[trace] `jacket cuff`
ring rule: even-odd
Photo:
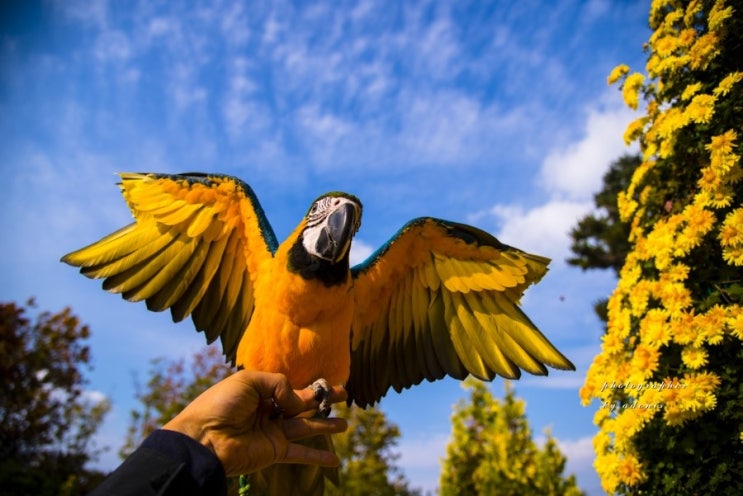
[[[226,494],[226,477],[222,464],[213,452],[195,440],[184,434],[174,431],[159,429],[150,434],[141,445],[140,449],[151,450],[167,457],[180,466],[179,472],[187,474],[205,494]]]

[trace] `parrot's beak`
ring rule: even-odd
[[[359,225],[359,215],[358,208],[353,202],[347,201],[339,205],[329,216],[326,224],[323,228],[317,240],[316,246],[317,252],[321,257],[334,263],[341,261],[347,254],[350,249],[352,239]]]

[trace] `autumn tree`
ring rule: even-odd
[[[506,382],[506,395],[502,401],[495,398],[484,383],[470,378],[463,384],[470,392],[468,401],[460,400],[455,407],[452,419],[452,437],[447,447],[446,456],[443,462],[440,483],[441,495],[473,496],[478,495],[519,495],[532,494],[561,496],[581,495],[574,475],[563,476],[566,460],[550,433],[546,432],[546,443],[540,448],[534,441],[526,418],[524,401],[517,399],[510,383]]]
[[[340,487],[326,484],[326,494],[332,496],[338,495],[377,496],[402,496],[418,494],[418,492],[409,488],[408,483],[395,465],[396,456],[393,449],[401,435],[398,426],[388,421],[383,411],[376,407],[360,408],[354,405],[336,404],[333,408],[333,415],[347,419],[349,424],[348,431],[333,436],[333,441],[337,454],[342,462],[340,473]]]
[[[743,109],[743,8],[742,0],[657,0],[652,2],[649,20],[653,32],[648,42],[646,73],[634,72],[622,64],[609,75],[610,83],[619,82],[626,103],[633,109],[644,103],[644,113],[626,128],[625,142],[638,141],[643,156],[627,187],[616,196],[620,219],[628,224],[631,246],[619,274],[619,282],[608,303],[608,325],[599,354],[590,367],[580,396],[586,405],[596,398],[601,405],[594,420],[600,429],[594,441],[597,470],[607,493],[638,494],[743,494],[743,388],[739,387],[743,364],[743,177],[740,156],[741,113]]]
[[[102,474],[84,469],[86,464],[97,457],[91,439],[110,407],[106,400],[95,400],[85,395],[86,380],[83,372],[90,369],[90,350],[86,342],[91,331],[67,308],[58,313],[41,312],[33,320],[26,314],[36,307],[31,299],[25,307],[10,303],[0,303],[0,371],[3,386],[0,390],[0,493],[19,495],[51,495],[88,493],[102,478]]]

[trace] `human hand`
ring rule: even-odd
[[[171,421],[164,425],[163,429],[176,431],[188,435],[210,449],[221,461],[227,476],[234,476],[254,472],[275,463],[313,464],[326,467],[338,466],[340,462],[335,454],[307,447],[293,442],[297,440],[322,434],[330,434],[346,431],[347,421],[338,418],[318,419],[297,416],[301,413],[316,410],[318,403],[311,389],[293,391],[285,375],[241,370],[216,384],[199,396]],[[333,387],[329,401],[336,402],[344,400],[347,394],[341,387]]]

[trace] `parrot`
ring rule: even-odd
[[[119,187],[135,221],[87,246],[63,256],[62,261],[78,268],[88,278],[103,279],[102,288],[133,302],[144,301],[150,311],[170,311],[173,322],[180,322],[190,316],[196,330],[204,333],[208,344],[220,339],[224,358],[236,367],[285,374],[294,389],[312,387],[323,402],[329,385],[344,385],[349,403],[364,407],[376,404],[392,389],[399,393],[424,381],[472,376],[489,382],[497,376],[518,380],[522,370],[535,375],[548,375],[547,367],[575,371],[574,365],[540,332],[519,306],[525,289],[543,279],[550,259],[508,246],[478,227],[431,217],[419,217],[404,224],[391,238],[359,265],[350,266],[351,243],[361,225],[362,203],[356,196],[342,192],[328,192],[313,201],[295,229],[280,244],[252,187],[236,177],[213,173],[120,173]],[[318,487],[317,477],[337,481],[337,475],[315,476],[296,486]],[[322,414],[327,415],[329,408],[321,403]]]

